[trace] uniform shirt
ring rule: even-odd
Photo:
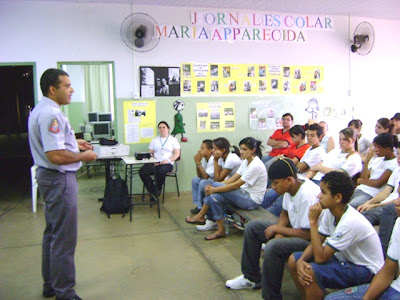
[[[398,190],[399,186],[400,176],[400,166],[394,170],[388,180],[387,185],[388,185],[393,188],[393,190],[391,194],[389,194],[389,196],[380,203],[384,203],[389,202],[398,198],[399,196]]]
[[[275,149],[273,148],[269,154],[269,156],[273,156],[282,155],[280,154],[286,155],[288,150],[288,148],[293,142],[288,129],[285,133],[283,133],[283,129],[278,129],[269,137],[277,141],[287,141],[289,144],[287,148],[279,149]]]
[[[310,145],[306,143],[306,144],[303,145],[299,147],[298,144],[291,144],[287,150],[286,158],[287,157],[292,159],[296,157],[297,158],[300,160],[308,149],[310,148]]]
[[[221,156],[218,161],[218,165],[221,166],[222,169],[230,169],[231,171],[229,175],[225,178],[227,179],[234,175],[236,173],[240,166],[242,162],[242,161],[239,156],[235,153],[230,152],[226,158],[224,162],[224,160]]]
[[[320,143],[320,144],[325,150],[327,152],[328,145],[328,141],[331,136],[329,135],[325,135],[322,139]]]
[[[349,153],[344,153],[339,149],[335,149],[327,153],[323,162],[323,166],[334,169],[339,169],[343,170],[351,177],[353,176],[362,170],[362,159],[358,153],[354,153],[350,156]],[[321,180],[325,174],[321,172],[317,172],[317,174],[312,178],[315,180]]]
[[[397,159],[396,157],[392,159],[389,160],[385,160],[384,157],[374,157],[369,163],[368,167],[370,171],[370,175],[369,179],[375,180],[379,179],[386,170],[393,172],[394,169],[398,167]],[[382,185],[380,188],[374,187],[369,186],[364,184],[360,184],[356,188],[368,194],[373,197],[375,196],[384,189],[385,185]]]
[[[371,141],[367,139],[362,135],[361,136],[357,141],[358,145],[358,152],[364,154],[366,154],[368,152],[369,148],[371,145]]]
[[[154,159],[157,161],[167,160],[171,158],[173,155],[173,150],[176,149],[180,149],[180,145],[176,138],[170,135],[169,134],[167,138],[162,138],[158,136],[152,139],[149,146],[149,149],[154,151]],[[173,162],[170,163],[173,164]]]
[[[304,181],[297,192],[293,197],[288,193],[284,193],[283,199],[282,208],[288,212],[289,220],[292,228],[299,229],[309,229],[310,227],[308,215],[309,207],[319,201],[317,197],[320,192],[320,187],[313,182],[308,179],[304,179]]]
[[[347,204],[347,208],[336,226],[335,223],[335,218],[329,210],[326,210],[326,212],[322,218],[318,230],[321,235],[327,236],[324,245],[328,245],[336,251],[335,256],[341,261],[345,260],[355,264],[367,267],[369,270],[375,274],[380,270],[384,263],[382,248],[377,232],[366,218],[352,207]]]
[[[208,174],[209,178],[207,179],[213,179],[214,177],[214,160],[213,155],[211,155],[208,161],[203,157],[201,163],[202,166],[205,171]]]
[[[237,174],[241,176],[241,179],[245,182],[240,188],[248,192],[252,200],[256,203],[261,205],[265,192],[268,181],[268,177],[266,169],[264,164],[257,155],[255,156],[249,165],[247,159],[243,160],[237,172]]]
[[[304,163],[310,168],[313,166],[317,165],[319,163],[324,159],[326,155],[326,151],[325,150],[322,146],[319,146],[315,148],[311,148],[307,149],[300,161],[300,162]]]
[[[30,147],[34,162],[38,166],[59,171],[63,173],[67,171],[77,171],[81,166],[81,162],[77,162],[65,165],[59,165],[53,164],[46,158],[46,152],[58,150],[66,150],[75,153],[79,153],[79,148],[75,138],[75,134],[67,118],[61,110],[61,107],[54,101],[44,96],[41,101],[36,105],[31,114],[28,121],[29,139]]]
[[[394,226],[393,230],[389,244],[387,253],[387,257],[392,260],[398,263],[399,265],[399,269],[398,273],[400,270],[400,218],[397,218],[396,222]],[[391,287],[399,292],[400,292],[400,275],[397,279],[392,282]]]

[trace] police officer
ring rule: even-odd
[[[74,256],[77,240],[77,197],[78,187],[75,173],[81,166],[81,161],[91,161],[97,158],[96,154],[92,151],[93,147],[87,142],[83,140],[75,139],[74,132],[67,118],[61,111],[61,106],[69,104],[74,91],[67,73],[62,70],[54,69],[48,69],[43,74],[40,81],[43,98],[34,109],[29,118],[29,139],[31,151],[35,164],[38,165],[37,174],[37,180],[40,192],[45,202],[45,211],[46,227],[44,233],[42,247],[42,274],[44,282],[43,287],[43,296],[47,298],[56,296],[56,299],[81,299],[75,292],[74,288],[75,282],[75,273]]]

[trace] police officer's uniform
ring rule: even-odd
[[[75,281],[75,273],[74,256],[77,240],[77,197],[78,187],[75,173],[81,166],[81,162],[72,163],[67,165],[54,165],[46,158],[46,152],[56,150],[66,150],[76,153],[80,151],[73,131],[66,116],[62,112],[60,106],[54,101],[44,96],[42,101],[37,104],[29,118],[29,140],[34,163],[39,166],[37,170],[37,179],[39,190],[45,202],[45,210],[46,228],[44,232],[42,248],[42,274],[44,281],[44,291],[50,291],[54,290],[58,298],[66,299],[73,298],[76,294],[74,289]]]

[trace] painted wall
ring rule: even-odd
[[[350,52],[350,40],[357,24],[367,19],[342,16],[334,16],[335,31],[311,31],[307,32],[308,42],[300,44],[250,42],[213,42],[163,39],[155,49],[147,53],[136,53],[126,47],[120,36],[120,26],[125,17],[134,12],[148,13],[161,24],[189,25],[191,9],[147,6],[133,6],[126,4],[80,4],[37,2],[16,3],[7,0],[0,3],[0,62],[36,62],[38,79],[46,68],[56,67],[58,61],[114,61],[117,103],[117,113],[122,114],[122,100],[137,98],[139,93],[138,67],[146,65],[155,66],[178,66],[183,62],[224,63],[266,63],[298,65],[323,65],[325,70],[324,93],[318,97],[322,111],[324,106],[335,105],[354,105],[354,116],[364,121],[364,133],[372,138],[375,120],[385,116],[390,118],[399,109],[394,90],[398,80],[394,72],[400,69],[398,54],[400,50],[400,37],[396,31],[400,26],[400,21],[376,20],[367,20],[374,26],[376,38],[374,48],[368,56],[360,56]],[[183,158],[180,164],[179,176],[182,190],[190,190],[190,178],[196,174],[192,158],[203,139],[224,135],[235,145],[243,137],[252,135],[265,141],[272,131],[250,131],[248,124],[248,104],[254,100],[281,101],[295,117],[296,122],[305,123],[303,112],[307,98],[293,96],[288,100],[278,97],[197,97],[183,98],[186,105],[183,115],[189,143],[182,143]],[[240,114],[236,120],[236,132],[210,135],[196,133],[195,116],[195,102],[234,101]],[[157,98],[157,122],[163,120],[173,123],[174,110],[172,104],[176,97]],[[328,119],[331,133],[335,136],[338,130],[343,129],[349,120],[337,119]],[[118,131],[118,140],[123,141],[122,118],[119,118]],[[131,152],[146,150],[147,145],[132,145]],[[174,191],[174,186],[169,184],[168,188]],[[40,99],[40,90],[38,85],[38,94]]]

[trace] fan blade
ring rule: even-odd
[[[147,27],[143,25],[140,25],[135,31],[135,36],[138,38],[144,38],[146,34],[147,30]]]

